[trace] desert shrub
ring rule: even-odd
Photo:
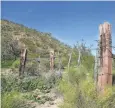
[[[59,84],[58,88],[61,93],[63,94],[64,100],[63,104],[60,105],[60,108],[114,108],[115,106],[113,103],[115,102],[114,95],[115,97],[115,89],[110,87],[108,87],[105,89],[104,96],[98,94],[95,87],[94,82],[92,78],[92,73],[88,72],[83,66],[81,66],[76,68],[70,67],[69,73],[66,69],[63,75],[63,77]]]
[[[75,87],[71,84],[66,82],[66,80],[62,80],[60,83],[59,88],[63,94],[64,98],[64,102],[62,106],[61,104],[61,108],[74,108],[75,107],[76,97],[76,87]],[[68,98],[69,98],[69,99],[68,100]]]
[[[22,91],[31,91],[37,89],[37,88],[41,90],[42,92],[43,90],[48,88],[48,83],[45,78],[41,77],[26,77],[28,78],[24,78],[19,84],[21,92]]]
[[[19,68],[20,62],[20,60],[18,59],[16,60],[12,63],[11,69],[12,68]]]
[[[1,80],[1,87],[2,93],[9,92],[11,92],[13,90],[22,92],[26,92],[34,90],[38,88],[39,89],[43,92],[45,93],[50,91],[50,89],[54,86],[56,82],[54,78],[52,77],[54,76],[52,76],[47,79],[45,77],[41,76],[28,76],[22,79],[19,79],[18,75],[12,74],[8,75],[2,75]]]
[[[18,68],[20,63],[20,60],[18,59],[16,60],[8,60],[2,61],[1,66],[3,68]]]
[[[4,60],[6,61],[1,61],[1,68],[10,68],[12,65],[14,61],[15,60]]]
[[[30,61],[30,62],[26,64],[26,66],[25,70],[27,74],[27,75],[32,76],[38,76],[40,72],[39,65],[40,64],[34,61]]]
[[[34,86],[33,82],[34,83],[33,81],[32,85],[31,82],[32,81],[31,78],[26,79],[28,78],[20,79],[16,76],[15,76],[12,74],[8,76],[4,75],[2,75],[1,80],[1,81],[2,92],[9,92],[13,90],[19,91],[23,91],[22,92],[26,90],[26,91],[30,89],[29,88],[30,84],[31,84],[32,88],[31,89],[35,88],[32,86]]]
[[[64,68],[65,67],[67,66],[69,57],[65,57],[65,54],[62,58],[62,62]]]
[[[115,108],[115,104],[114,106],[115,100],[115,87],[114,86],[112,87],[106,87],[105,89],[105,93],[104,91],[103,95],[99,95],[98,98],[98,103],[97,103],[99,106],[99,108]]]
[[[43,72],[49,72],[47,71],[51,68],[49,68],[50,66],[49,59],[43,58],[42,60],[41,58],[40,66],[40,70],[41,74]]]
[[[9,75],[3,75],[2,73],[1,78],[1,91],[2,93],[7,92],[9,92],[13,90],[18,90],[19,89],[18,82],[18,77],[14,74],[10,74],[9,72]]]
[[[25,70],[26,71],[28,75],[32,76],[36,76],[41,74],[44,73],[48,72],[49,70],[49,66],[50,68],[48,59],[43,59],[45,58],[42,59],[41,57],[40,62],[40,63],[35,59],[32,61],[27,62]]]
[[[52,101],[53,99],[48,96],[47,96],[38,89],[35,90],[29,93],[27,93],[23,96],[27,99],[32,100],[41,104],[43,104],[47,101]]]
[[[35,108],[33,107],[29,104],[28,104],[24,98],[23,98],[19,92],[11,91],[13,92],[6,92],[6,93],[2,95],[1,102],[1,108]]]

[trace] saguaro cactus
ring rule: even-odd
[[[111,38],[111,25],[109,23],[105,22],[105,23],[100,25],[99,27],[100,35],[100,73],[98,75],[98,87],[99,91],[103,91],[105,87],[105,86],[110,85],[111,87],[112,83],[112,52],[111,43],[112,45]]]

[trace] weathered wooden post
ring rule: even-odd
[[[97,84],[97,80],[98,70],[98,49],[96,52],[95,59],[94,72],[94,78],[95,86]]]
[[[109,23],[105,22],[105,23],[100,25],[99,27],[100,35],[100,71],[98,75],[98,90],[102,92],[104,91],[104,89],[107,85],[111,86],[112,84],[112,50],[111,45],[112,47],[111,36],[111,25]]]
[[[97,89],[98,76],[99,71],[100,73],[100,45],[98,41],[97,40],[98,44],[98,48],[96,50],[95,60],[94,73],[94,81]]]
[[[59,73],[61,69],[61,57],[59,51],[58,52],[58,63]]]
[[[70,65],[72,54],[72,50],[71,53],[69,55],[68,67],[68,73],[70,69]]]
[[[38,60],[39,63],[39,67],[38,65],[39,71],[40,73],[40,54],[39,56],[39,62]]]
[[[27,49],[25,48],[25,44],[21,49],[20,57],[20,61],[19,72],[19,76],[23,76],[26,63],[27,55]]]
[[[52,70],[53,72],[54,66],[54,50],[52,50],[54,49],[50,50],[50,70]]]

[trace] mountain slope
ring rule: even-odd
[[[45,33],[38,31],[37,30],[26,27],[20,24],[17,24],[13,22],[6,20],[1,20],[1,36],[2,44],[1,42],[2,46],[2,60],[13,59],[17,57],[19,57],[19,47],[18,43],[24,43],[28,49],[29,54],[28,52],[29,57],[35,57],[40,55],[42,57],[48,57],[49,55],[49,49],[53,48],[57,54],[58,51],[63,54],[63,53],[67,53],[71,48],[67,45],[66,45],[58,40],[51,36],[51,33]]]

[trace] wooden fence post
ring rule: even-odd
[[[70,69],[70,64],[72,55],[72,51],[69,55],[68,67],[68,73]]]
[[[27,55],[27,49],[25,48],[23,48],[21,49],[20,60],[19,72],[19,76],[23,76],[24,75],[24,71],[26,63]]]
[[[112,86],[112,49],[111,34],[111,25],[109,23],[105,22],[105,23],[99,26],[100,36],[100,71],[98,75],[98,87],[99,91],[103,92],[105,87],[108,86],[106,85]]]
[[[52,70],[53,72],[54,68],[54,50],[50,50],[50,70]]]
[[[58,65],[59,73],[61,70],[61,56],[58,50]]]
[[[99,71],[100,73],[100,46],[99,41],[97,41],[98,43],[98,48],[96,50],[95,60],[94,71],[94,81],[97,89],[98,76]]]

